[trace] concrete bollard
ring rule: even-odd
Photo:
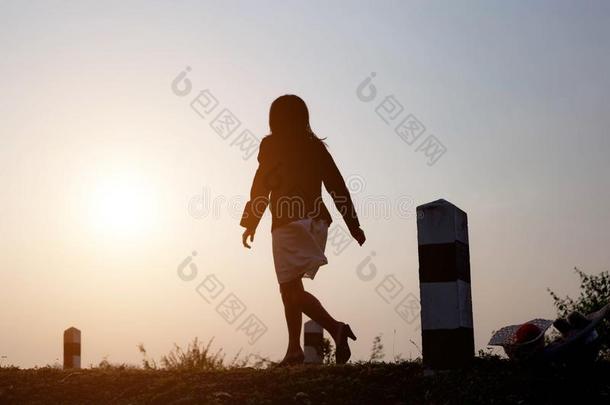
[[[323,364],[323,328],[314,321],[310,320],[304,323],[304,353],[305,357],[304,362],[310,364]]]
[[[73,327],[70,327],[64,331],[64,358],[63,369],[70,369],[74,368],[79,369],[81,368],[81,331]]]
[[[440,199],[417,207],[418,246],[423,359],[424,367],[428,370],[439,370],[467,367],[474,357],[474,335],[473,330],[467,214],[447,201]]]

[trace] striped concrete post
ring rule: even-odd
[[[64,361],[63,365],[64,369],[69,369],[73,368],[80,369],[81,367],[81,331],[73,327],[69,327],[71,328],[64,330]]]
[[[310,320],[304,323],[304,347],[305,363],[314,364],[322,364],[323,360],[323,328],[314,321]]]
[[[474,337],[473,330],[467,217],[466,213],[447,201],[440,199],[417,207],[417,220],[422,336],[423,363],[426,369],[438,370],[464,367],[470,363],[474,356]]]

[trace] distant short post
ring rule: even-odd
[[[441,199],[417,207],[418,246],[423,358],[424,367],[428,370],[437,370],[459,368],[468,366],[474,357],[474,341],[470,277],[470,268],[467,214],[456,206]]]
[[[314,364],[322,364],[323,360],[323,328],[314,321],[310,320],[304,323],[304,347],[305,363]]]
[[[64,330],[64,360],[63,365],[64,369],[74,369],[72,368],[81,369],[81,331],[73,327],[69,327],[71,328]]]

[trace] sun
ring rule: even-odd
[[[132,173],[114,174],[114,175],[99,179],[93,185],[89,199],[89,220],[94,229],[106,236],[120,238],[137,236],[154,226],[155,218],[155,206],[156,200],[154,190],[149,181],[142,177]]]

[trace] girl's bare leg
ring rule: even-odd
[[[284,307],[286,321],[288,332],[289,341],[287,351],[283,361],[288,362],[302,362],[303,358],[303,351],[300,344],[300,340],[302,321],[302,309],[301,305],[302,301],[301,297],[303,289],[301,279],[286,283],[280,284],[280,290]]]
[[[280,286],[282,293],[289,332],[289,340],[291,335],[290,331],[292,330],[296,333],[296,337],[291,337],[297,341],[289,344],[289,353],[293,348],[295,352],[301,352],[300,341],[300,337],[301,327],[299,322],[298,328],[288,323],[297,321],[302,322],[301,314],[295,315],[296,308],[323,327],[336,340],[339,330],[343,324],[334,319],[327,311],[316,297],[303,289],[302,279],[298,279]]]
[[[310,318],[326,329],[336,342],[336,340],[342,323],[337,321],[329,314],[316,297],[303,289],[302,294],[302,311]]]

